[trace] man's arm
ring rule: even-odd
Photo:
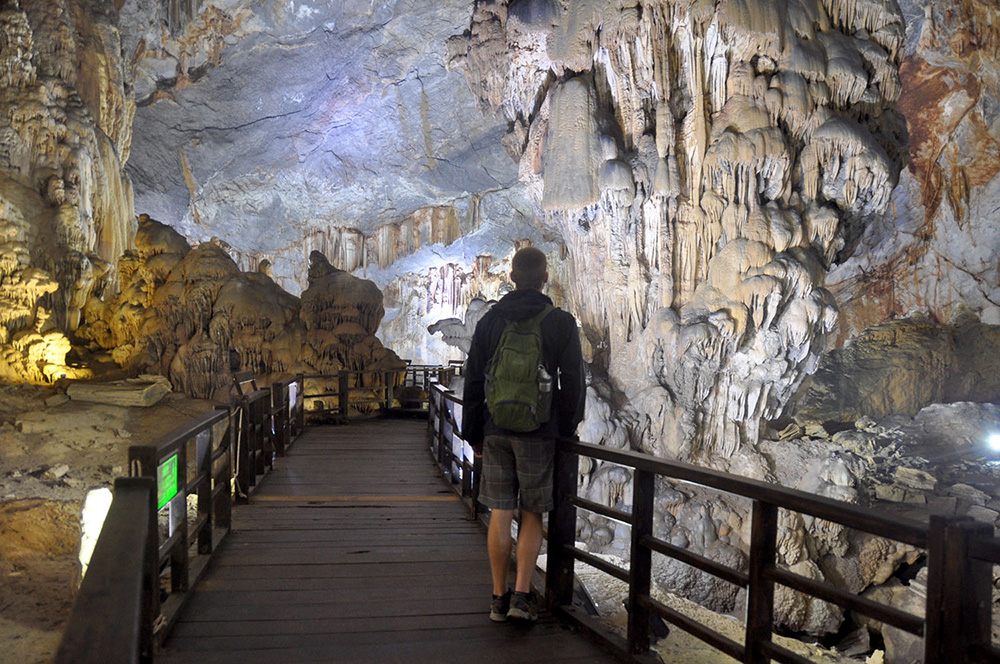
[[[484,437],[485,411],[485,368],[487,363],[485,344],[485,329],[482,318],[477,325],[466,362],[464,373],[462,436],[477,452],[481,451]]]
[[[559,435],[565,437],[575,437],[577,427],[584,417],[586,395],[585,372],[579,335],[575,319],[569,314],[567,319],[567,329],[564,333],[565,341],[560,347],[559,358],[559,372],[560,392],[556,406],[559,410]]]

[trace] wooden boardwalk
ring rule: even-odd
[[[314,662],[436,664],[612,662],[616,660],[592,642],[543,613],[536,625],[493,624],[488,617],[491,586],[484,528],[468,519],[468,512],[439,473],[426,447],[425,422],[408,420],[374,420],[347,425],[307,429],[264,480],[248,505],[235,509],[234,528],[155,661],[159,662],[249,664]]]

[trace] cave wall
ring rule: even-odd
[[[504,113],[512,126],[504,144],[519,160],[521,177],[546,226],[563,238],[577,278],[570,281],[569,300],[594,348],[593,371],[630,404],[633,434],[644,449],[669,456],[698,457],[723,467],[740,446],[756,442],[762,421],[776,417],[807,374],[814,370],[837,319],[835,298],[824,286],[826,274],[845,244],[887,209],[905,159],[906,124],[896,108],[901,90],[899,67],[905,36],[904,17],[895,2],[791,1],[783,12],[766,2],[587,2],[567,10],[557,3],[524,1],[478,4],[470,33],[450,41],[450,65],[463,71],[481,99]],[[644,358],[644,371],[636,372],[635,357]]]
[[[246,271],[266,260],[276,282],[294,294],[306,286],[307,256],[318,249],[338,267],[373,280],[387,295],[379,337],[402,356],[422,363],[461,358],[460,350],[426,327],[458,319],[473,299],[494,300],[507,290],[507,259],[525,242],[543,247],[555,266],[550,293],[583,322],[584,347],[596,381],[592,397],[610,403],[629,443],[662,454],[700,457],[720,466],[780,414],[823,355],[887,320],[919,314],[944,325],[961,306],[988,324],[997,320],[996,224],[989,224],[996,194],[996,9],[981,0],[965,0],[947,8],[919,0],[795,0],[778,6],[745,0],[709,2],[591,0],[568,7],[549,0],[431,3],[413,0],[368,7],[330,1],[292,9],[255,2],[123,3],[123,43],[135,76],[137,156],[129,161],[141,209],[174,226],[193,243],[214,240]]]
[[[907,21],[907,36],[900,68],[902,87],[898,108],[906,116],[909,138],[909,158],[886,214],[868,226],[850,257],[831,271],[827,283],[839,302],[838,346],[868,326],[917,313],[944,324],[967,309],[986,324],[1000,325],[1000,230],[997,213],[1000,197],[1000,26],[997,4],[986,0],[962,0],[945,4],[919,0],[901,0],[900,5]]]
[[[296,295],[305,286],[308,255],[319,249],[340,269],[379,269],[432,243],[447,244],[477,231],[479,209],[489,208],[509,219],[517,214],[530,217],[530,207],[510,191],[518,189],[517,170],[498,145],[506,126],[502,118],[483,118],[461,75],[444,68],[445,40],[469,26],[470,4],[462,0],[410,0],[388,3],[356,3],[328,0],[293,5],[255,0],[239,3],[202,1],[178,23],[167,21],[177,2],[125,2],[121,15],[125,50],[134,65],[137,110],[134,129],[138,146],[127,168],[137,185],[137,209],[175,227],[195,244],[219,237],[244,270],[268,259],[277,283]],[[439,266],[439,261],[424,258],[422,267]],[[465,255],[466,267],[476,257]]]

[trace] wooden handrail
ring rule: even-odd
[[[305,374],[301,376],[303,380],[303,399],[321,403],[320,412],[334,412],[340,421],[349,421],[352,406],[375,405],[384,411],[392,410],[395,406],[397,387],[419,386],[425,389],[439,381],[442,371],[451,375],[450,369],[437,366],[409,366],[397,369],[363,370],[344,370],[334,374]],[[321,384],[318,391],[305,391],[306,381]],[[323,402],[334,400],[336,405],[329,407]],[[365,395],[369,398],[355,398],[356,395]],[[422,380],[417,379],[417,375],[424,375]],[[428,398],[414,400],[427,402]],[[364,384],[370,377],[369,384]],[[336,389],[330,388],[335,383]]]
[[[155,481],[150,477],[137,478],[120,478],[115,481],[113,500],[94,550],[89,567],[81,585],[55,659],[56,664],[146,664],[153,660],[153,606],[157,589],[155,559]]]
[[[776,505],[783,508],[805,514],[922,548],[927,548],[927,525],[917,521],[891,516],[848,503],[765,482],[641,453],[575,441],[561,441],[561,448],[566,451],[674,479],[704,486],[735,495]]]

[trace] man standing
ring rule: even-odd
[[[492,509],[488,535],[488,549],[494,587],[490,616],[497,623],[511,618],[532,621],[538,619],[530,585],[542,539],[542,514],[553,510],[553,468],[556,437],[573,437],[584,415],[585,395],[584,367],[576,321],[571,314],[552,306],[552,301],[541,292],[548,279],[545,254],[537,248],[527,247],[514,254],[510,276],[516,288],[505,296],[481,319],[475,330],[465,370],[463,436],[483,459],[480,501]],[[540,336],[540,355],[537,373],[526,386],[533,400],[552,390],[550,410],[546,398],[536,420],[523,425],[500,410],[513,400],[488,402],[488,390],[510,389],[508,385],[500,386],[497,352],[510,322],[520,323],[520,337]],[[512,545],[511,523],[519,503],[521,514],[516,553],[517,566],[514,593],[507,588],[507,577]],[[540,380],[540,388],[531,384]]]

